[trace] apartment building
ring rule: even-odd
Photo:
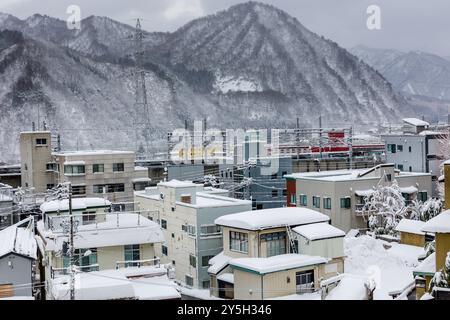
[[[429,127],[429,123],[416,119],[404,119],[405,125],[402,132],[382,135],[382,139],[385,143],[386,149],[385,151],[387,163],[393,163],[398,170],[409,172],[422,172],[431,174],[433,183],[433,187],[431,195],[434,197],[438,197],[438,179],[440,175],[440,167],[442,159],[440,152],[439,140],[447,133],[442,132],[425,130]]]
[[[425,201],[430,198],[432,188],[431,175],[427,173],[401,172],[395,168],[395,164],[383,164],[370,169],[342,170],[321,172],[297,173],[285,176],[287,187],[287,207],[305,207],[319,211],[330,217],[332,225],[347,232],[352,229],[367,229],[367,219],[363,210],[366,198],[373,194],[375,188],[380,182],[388,184],[396,180],[407,203],[414,199]]]
[[[139,281],[131,287],[118,289],[122,291],[122,296],[115,296],[107,290],[113,289],[110,282],[104,283],[97,278],[107,277],[111,280],[144,278],[148,280],[158,276],[157,282],[168,281],[168,270],[160,264],[160,260],[155,251],[155,245],[164,242],[164,236],[159,225],[149,219],[142,213],[116,212],[109,213],[111,202],[102,198],[77,198],[72,200],[72,212],[74,216],[75,233],[74,237],[75,257],[75,264],[82,275],[77,275],[84,283],[78,286],[79,298],[101,298],[92,295],[94,290],[105,298],[118,299],[140,298],[136,295],[141,294],[150,299],[156,293],[151,288],[151,283],[146,285],[149,291],[143,293]],[[47,286],[47,299],[67,299],[67,276],[70,262],[68,248],[69,235],[68,231],[69,215],[69,205],[68,200],[56,200],[43,203],[40,207],[44,218],[37,223],[37,232],[40,245],[44,258],[40,267]],[[163,288],[158,289],[164,291],[164,283],[160,283]],[[165,297],[160,291],[159,297]],[[122,284],[129,283],[121,280]]]
[[[141,185],[149,182],[148,171],[140,167],[135,167],[135,153],[131,151],[101,150],[91,151],[64,151],[52,152],[50,132],[27,132],[21,134],[22,187],[34,187],[35,192],[42,193],[60,183],[71,181],[73,197],[104,197],[112,202],[115,210],[134,210],[133,199],[133,193],[135,185]]]
[[[329,217],[319,212],[305,208],[275,208],[241,213],[222,216],[214,222],[223,228],[223,251],[210,260],[211,292],[214,296],[231,299],[261,300],[297,294],[310,293],[316,291],[320,285],[320,281],[344,272],[344,252],[343,239],[345,233],[329,224]]]
[[[208,273],[208,261],[222,250],[222,234],[220,229],[215,225],[214,220],[222,215],[251,210],[251,202],[227,197],[228,191],[210,188],[206,188],[201,185],[186,181],[170,180],[172,181],[159,183],[157,187],[135,192],[135,200],[141,210],[149,211],[149,215],[161,225],[165,239],[165,243],[156,246],[156,254],[161,256],[163,263],[171,263],[175,266],[177,280],[189,287],[200,288],[210,288],[210,281]]]

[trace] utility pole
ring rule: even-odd
[[[353,127],[350,127],[349,136],[349,156],[350,170],[352,170],[353,164]]]
[[[300,139],[300,130],[299,121],[299,117],[297,117],[296,120],[296,146],[297,160],[299,159],[299,155]]]
[[[75,300],[75,274],[74,253],[74,224],[72,210],[72,187],[70,181],[68,186],[69,190],[69,204],[70,226],[70,249],[69,253],[70,261],[70,300]]]
[[[320,158],[321,160],[323,156],[322,151],[322,117],[323,116],[319,115],[319,138]]]

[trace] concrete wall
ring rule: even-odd
[[[19,255],[13,254],[9,254],[0,258],[0,285],[5,284],[12,284],[13,286],[25,284],[29,284],[34,281],[32,281],[32,260]],[[32,296],[32,290],[31,285],[27,286],[23,286],[19,288],[14,288],[14,296]],[[7,264],[11,261],[11,267]]]

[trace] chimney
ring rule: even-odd
[[[450,209],[450,161],[446,161],[444,164],[444,180],[445,178],[444,185],[444,196],[445,210]]]

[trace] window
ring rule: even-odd
[[[80,175],[85,174],[85,166],[83,165],[65,165],[64,168],[64,173],[67,175]]]
[[[272,190],[272,198],[274,198],[278,197],[278,190]]]
[[[409,147],[409,151],[411,154],[412,150],[412,147],[410,145]]]
[[[175,233],[172,233],[171,236],[173,238],[175,238]]]
[[[74,256],[74,260],[76,265],[80,266],[81,271],[84,272],[98,271],[97,260],[97,248],[91,248],[89,249],[75,249]],[[67,259],[63,260],[64,266],[64,268],[69,267],[70,261],[67,255]],[[86,256],[85,257],[86,252],[90,251],[92,253]]]
[[[161,228],[166,229],[167,229],[167,221],[163,219],[161,219]]]
[[[94,164],[93,167],[93,173],[103,173],[104,171],[104,164]]]
[[[389,180],[389,182],[392,181],[392,175],[390,174],[386,174],[386,178],[388,182]]]
[[[107,186],[103,185],[93,185],[93,193],[103,193],[103,188]]]
[[[323,202],[324,209],[326,209],[330,210],[331,208],[331,198],[325,198],[324,197]]]
[[[266,242],[266,251],[267,257],[275,256],[277,255],[286,254],[286,232],[276,232],[274,233],[262,234],[260,237],[261,241]]]
[[[167,246],[163,245],[162,245],[161,249],[162,247],[162,255],[167,256],[168,254],[168,250]]]
[[[412,166],[409,166],[409,172],[412,172]]]
[[[58,167],[56,163],[47,163],[46,166],[46,171],[58,171],[57,168]]]
[[[107,191],[108,193],[119,192],[124,192],[125,190],[125,185],[123,184],[110,184],[108,185],[107,186]]]
[[[315,196],[313,196],[313,206],[316,208],[320,208],[320,199],[322,198]]]
[[[210,261],[213,257],[214,259],[214,255],[210,255],[206,256],[202,256],[202,267],[208,267],[209,265],[209,259]]]
[[[75,195],[85,195],[86,193],[86,186],[72,186],[72,194]]]
[[[403,171],[404,170],[404,166],[400,164],[397,165],[398,170]]]
[[[94,223],[96,220],[96,212],[94,211],[86,211],[82,213],[83,217],[82,216],[83,225],[88,224]]]
[[[290,203],[295,205],[296,203],[296,195],[295,194],[291,194],[291,196]]]
[[[208,280],[204,280],[203,282],[202,280],[202,285],[203,289],[209,289],[210,287],[210,281]]]
[[[126,263],[126,267],[133,266],[137,266],[137,263],[133,262],[132,261],[137,261],[141,260],[140,259],[140,248],[139,244],[136,244],[132,245],[125,245],[124,248],[124,260],[127,262],[131,261],[131,263]]]
[[[248,253],[248,234],[246,233],[237,232],[233,231],[230,231],[230,236],[229,234],[230,240],[230,250],[239,252]]]
[[[307,206],[307,195],[302,194],[298,197],[300,197],[300,205],[303,206]]]
[[[282,173],[282,177],[285,177],[283,176],[287,175],[287,171],[283,171]]]
[[[399,152],[403,152],[403,145],[397,145],[397,151]]]
[[[113,163],[113,172],[123,172],[124,170],[124,163]]]
[[[312,271],[301,272],[297,272],[296,275],[296,290],[298,294],[307,292],[311,292],[312,289],[313,291],[314,285],[314,271],[310,270]]]
[[[189,236],[195,236],[196,234],[196,227],[192,225],[187,225],[187,232]]]
[[[217,236],[222,234],[222,232],[220,226],[214,225],[202,225],[201,227],[201,231],[200,236],[204,237],[207,236]]]
[[[271,180],[276,180],[278,176],[277,173],[271,175]]]
[[[388,144],[387,147],[388,153],[396,153],[396,145],[394,144]]]
[[[282,194],[283,197],[286,197],[287,195],[287,190],[285,189],[283,189]]]
[[[36,145],[39,146],[43,146],[47,145],[47,139],[43,138],[40,138],[36,139]]]
[[[186,285],[189,287],[193,287],[193,277],[188,275],[186,275],[185,278]]]
[[[190,254],[189,257],[190,266],[194,267],[195,269],[196,265],[196,257],[194,255]]]
[[[351,207],[351,198],[349,197],[344,197],[346,198],[341,198],[340,200],[341,208],[346,209],[350,209]]]
[[[417,197],[418,200],[424,202],[428,200],[428,196],[427,191],[420,191],[422,192],[418,192]]]

